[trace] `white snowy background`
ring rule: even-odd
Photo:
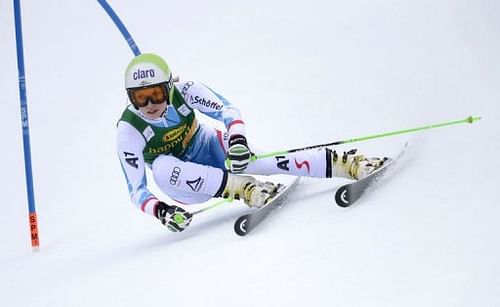
[[[247,125],[249,139],[261,148],[273,151],[477,115],[484,119],[475,124],[436,129],[422,133],[342,146],[340,150],[356,147],[370,155],[394,154],[405,140],[412,140],[410,149],[389,178],[354,207],[345,210],[334,205],[334,191],[344,180],[303,179],[291,200],[250,235],[242,239],[233,233],[232,225],[237,216],[248,209],[238,202],[196,217],[188,231],[175,235],[131,204],[115,151],[115,125],[126,103],[122,74],[133,53],[97,1],[22,1],[26,71],[34,178],[41,244],[40,252],[32,253],[29,239],[12,1],[0,1],[0,79],[2,99],[0,167],[0,306],[500,306],[500,157],[500,55],[500,2],[496,0],[378,1],[363,0],[169,1],[109,1],[143,51],[161,54],[181,78],[193,78],[205,82],[240,107]]]

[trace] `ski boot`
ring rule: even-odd
[[[227,181],[222,197],[227,198],[231,197],[238,200],[241,199],[250,207],[255,208],[259,208],[268,203],[273,198],[276,193],[278,186],[270,182],[261,182],[250,176],[241,176],[228,173]]]
[[[349,179],[359,180],[371,174],[382,166],[390,158],[366,158],[363,154],[356,155],[357,149],[353,149],[344,153],[341,157],[334,151],[329,150],[331,162],[331,177],[341,177]]]

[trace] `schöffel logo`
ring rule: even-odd
[[[191,97],[191,100],[195,100],[191,103],[195,104],[199,104],[206,107],[217,110],[221,110],[223,107],[223,105],[221,105],[216,102],[210,100],[206,100],[206,99],[199,96],[198,96],[193,97],[195,98]]]
[[[155,77],[155,73],[154,69],[144,70],[139,69],[133,73],[133,79],[135,80],[147,78],[153,78]]]

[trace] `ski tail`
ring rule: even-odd
[[[235,221],[234,228],[235,233],[241,236],[245,236],[249,233],[256,227],[274,210],[284,204],[287,199],[289,195],[295,188],[298,184],[300,177],[296,177],[293,182],[287,185],[280,185],[276,194],[271,201],[262,207],[258,209],[251,213],[241,216]]]
[[[343,207],[348,207],[354,204],[358,199],[362,197],[369,188],[374,185],[376,181],[382,177],[395,163],[406,151],[408,147],[408,142],[405,142],[403,149],[393,158],[388,159],[383,166],[368,176],[362,179],[342,186],[336,191],[335,196],[335,201],[338,206]]]

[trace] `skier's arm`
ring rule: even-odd
[[[192,219],[192,214],[177,206],[173,205],[169,205],[157,199],[148,189],[143,154],[143,150],[145,146],[145,140],[139,132],[129,124],[121,121],[118,125],[117,144],[117,151],[127,184],[131,201],[142,211],[155,217],[170,230],[176,232],[183,231],[190,223]]]
[[[145,164],[142,152],[145,146],[145,141],[141,134],[127,122],[120,121],[118,125],[117,142],[117,151],[128,188],[130,198],[134,205],[138,207],[142,211],[151,215],[155,216],[155,207],[159,201],[148,189],[145,168]]]
[[[229,136],[229,142],[228,144],[226,166],[228,170],[234,173],[240,173],[244,171],[248,164],[251,156],[250,150],[248,146],[245,134],[245,125],[243,121],[239,110],[223,97],[208,87],[201,83],[192,81],[189,81],[176,84],[179,90],[180,90],[185,100],[192,109],[196,109],[210,117],[224,123]]]
[[[212,118],[223,122],[230,136],[238,134],[239,135],[245,136],[245,125],[243,121],[239,110],[223,97],[202,83],[194,81],[188,81],[176,83],[177,87],[182,94],[189,107],[195,109]]]

